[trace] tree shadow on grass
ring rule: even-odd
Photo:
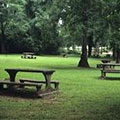
[[[109,119],[113,120],[111,119],[116,120],[120,120],[120,103],[115,102],[113,105],[109,106],[109,111],[107,111],[111,114],[109,114],[110,118]]]
[[[5,90],[1,90],[0,92],[0,96],[4,96],[18,98],[31,99],[37,99],[40,98],[36,95],[36,91],[32,90],[26,90],[28,89],[22,90],[15,89],[13,90],[3,89]]]
[[[103,78],[99,77],[98,79],[100,80],[104,80],[113,81],[120,81],[120,77],[109,77]]]
[[[112,81],[116,80],[120,81],[120,77],[106,77],[105,80],[112,80]]]
[[[120,120],[120,104],[119,99],[120,97],[113,98],[115,97],[115,96],[119,96],[116,94],[115,93],[114,97],[111,97],[110,97],[108,93],[108,97],[106,94],[106,100],[105,100],[101,98],[101,100],[99,102],[95,100],[94,102],[97,103],[93,108],[94,109],[89,109],[88,108],[88,112],[90,110],[91,116],[90,115],[88,119],[93,120]],[[101,106],[99,110],[98,106],[100,105],[104,106],[102,108]],[[95,110],[97,109],[98,111]],[[91,111],[92,110],[92,113]]]
[[[56,69],[60,70],[58,69],[63,70],[98,70],[94,67],[86,68],[82,67],[72,66],[60,66],[62,67],[58,66],[53,66],[55,67],[46,67],[50,69],[54,69],[58,70]]]

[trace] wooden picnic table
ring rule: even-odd
[[[51,81],[51,78],[52,74],[56,71],[54,70],[40,70],[36,69],[38,70],[34,69],[21,69],[13,68],[9,68],[4,70],[9,74],[10,80],[11,82],[15,82],[15,78],[17,73],[20,72],[27,72],[38,73],[42,73],[44,75],[46,84],[46,89],[48,89],[46,90],[51,89],[51,83],[50,85]]]
[[[101,77],[104,78],[106,77],[106,73],[120,73],[120,70],[116,69],[115,68],[114,70],[115,66],[120,66],[120,64],[112,63],[104,63],[100,65],[102,66],[101,73]]]
[[[109,68],[107,67],[111,68],[114,68],[116,66],[120,66],[120,64],[114,63],[102,63],[104,64],[100,64],[102,65],[102,69],[105,70],[105,68]]]
[[[103,59],[101,60],[102,64],[97,64],[97,68],[102,68],[104,63],[110,63],[112,61],[109,59]]]
[[[29,52],[24,52],[22,56],[20,57],[22,58],[35,59],[36,59],[36,57],[35,55],[34,57],[35,53]]]
[[[101,59],[102,63],[110,63],[112,61],[108,59],[102,59],[102,61]]]

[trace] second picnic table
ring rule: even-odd
[[[101,64],[102,66],[101,73],[101,77],[104,78],[106,77],[106,73],[120,73],[120,70],[119,69],[115,69],[114,70],[115,66],[120,66],[120,64],[112,63],[105,63]]]
[[[112,61],[109,59],[102,59],[102,61],[101,59],[102,63],[110,63]]]

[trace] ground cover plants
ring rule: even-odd
[[[45,69],[54,69],[57,71],[53,75],[52,79],[59,80],[60,82],[60,93],[56,95],[48,97],[42,99],[34,98],[24,98],[17,96],[18,97],[12,96],[0,95],[0,120],[14,120],[12,119],[20,120],[34,120],[32,119],[39,120],[81,120],[119,120],[120,118],[120,81],[118,80],[102,80],[99,78],[101,74],[99,69],[95,65],[99,63],[101,59],[90,58],[89,61],[91,68],[78,68],[77,65],[79,61],[79,57],[72,57],[64,58],[60,56],[38,56],[37,59],[21,59],[20,55],[0,55],[0,80],[10,77],[8,75],[4,70],[6,68],[22,68]],[[39,79],[43,79],[42,75],[36,74],[22,73],[18,73],[16,79],[23,78]],[[120,77],[117,73],[116,76]],[[108,76],[113,76],[112,74]]]

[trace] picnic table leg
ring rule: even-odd
[[[107,67],[103,65],[103,70],[107,69],[105,68]]]
[[[103,78],[106,78],[106,73],[104,72],[103,74]]]
[[[15,82],[15,78],[17,71],[7,71],[9,75],[10,79],[11,82]]]
[[[46,91],[50,92],[50,91],[54,89],[52,88],[50,82],[52,73],[43,73],[44,76],[46,81]]]
[[[3,84],[0,84],[0,90],[3,90]]]
[[[103,71],[101,71],[101,78],[103,78],[104,74],[103,76]]]
[[[101,72],[101,78],[106,78],[106,73],[102,71]]]

